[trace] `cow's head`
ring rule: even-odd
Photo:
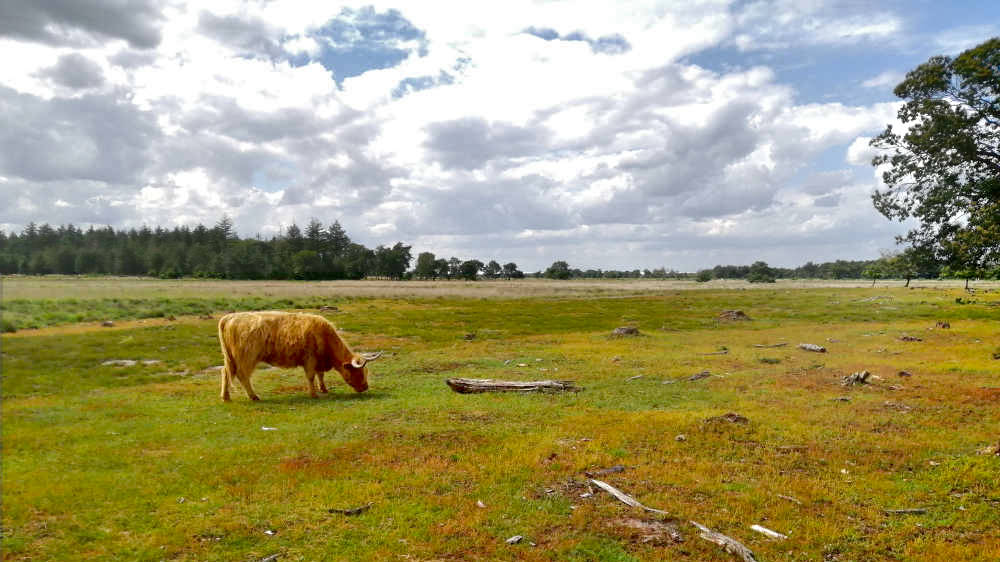
[[[367,354],[355,354],[350,361],[343,363],[341,370],[342,375],[345,381],[350,386],[357,392],[363,392],[368,389],[366,364],[379,358],[382,354],[382,352]]]

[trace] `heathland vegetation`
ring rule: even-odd
[[[1000,458],[997,453],[998,294],[992,282],[971,297],[959,284],[938,282],[859,288],[836,282],[745,286],[742,282],[623,281],[321,282],[67,278],[5,278],[9,293],[27,301],[25,316],[81,309],[91,301],[128,311],[162,299],[190,306],[186,316],[131,322],[58,325],[3,335],[3,550],[5,559],[292,560],[481,559],[502,560],[732,560],[688,523],[693,520],[745,543],[760,559],[897,560],[987,560],[1000,558]],[[219,400],[218,314],[241,306],[307,309],[328,316],[355,350],[387,352],[372,369],[369,391],[358,395],[339,383],[317,400],[307,397],[302,370],[265,368],[254,377],[262,402],[251,402],[238,392],[228,405]],[[458,395],[443,383],[448,377],[575,380],[578,393]],[[590,482],[590,477],[606,482],[667,515],[628,507]],[[350,295],[370,288],[413,293],[398,297]],[[844,376],[868,370],[868,384],[842,386]],[[778,541],[753,532],[756,524],[789,536]],[[721,310],[744,310],[749,321],[720,319]],[[638,336],[610,337],[614,327],[638,327]],[[823,345],[826,354],[800,350],[801,342]],[[521,296],[528,290],[546,290],[548,297]]]

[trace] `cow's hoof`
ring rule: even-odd
[[[259,396],[255,395],[253,396],[251,396],[251,400],[255,401],[259,401],[260,400]]]

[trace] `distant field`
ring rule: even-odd
[[[191,279],[169,280],[135,277],[83,277],[51,276],[3,276],[3,300],[28,299],[70,299],[185,297],[198,298],[254,296],[284,298],[325,297],[463,297],[512,298],[566,296],[592,296],[604,294],[653,294],[664,291],[694,289],[756,289],[769,290],[789,288],[871,288],[871,280],[780,280],[774,284],[754,284],[738,280],[714,280],[703,284],[694,281],[629,279],[613,280],[576,280],[560,281],[540,279],[527,279],[512,281],[327,281],[323,282],[203,280]],[[964,287],[964,280],[916,280],[910,284],[917,287],[958,288]],[[875,287],[902,287],[905,282],[897,280],[879,281]],[[999,281],[974,282],[978,288],[1000,288]]]
[[[762,560],[1000,560],[1000,435],[1000,291],[981,283],[973,296],[956,284],[916,282],[913,291],[869,282],[763,285],[640,281],[472,283],[300,283],[49,278],[3,278],[4,315],[50,327],[2,336],[2,548],[4,560],[260,560],[276,554],[279,560],[735,560],[697,535],[690,519],[744,542]],[[330,395],[309,399],[301,370],[259,369],[253,380],[263,400],[251,403],[237,384],[231,404],[219,401],[217,321],[225,307],[316,308],[324,304],[339,308],[326,313],[355,349],[387,351],[372,367],[371,390],[357,395],[334,379]],[[585,389],[573,394],[457,395],[442,383],[448,377],[574,380]],[[591,485],[585,474],[618,465],[623,469],[597,476],[667,516],[630,508]],[[61,314],[105,314],[118,310],[116,327],[104,328],[90,320],[69,324]],[[656,522],[676,525],[684,542],[635,527]],[[871,384],[844,388],[841,378],[862,369],[872,372]],[[781,542],[749,530],[755,523],[790,536]],[[612,328],[637,325],[639,337],[610,338]],[[750,322],[718,320],[726,309],[744,310]],[[800,351],[800,341],[824,345],[828,353]],[[370,509],[354,516],[330,511],[370,504]],[[112,358],[141,361],[125,368],[101,364]],[[714,419],[731,412],[748,418],[746,424]],[[185,314],[170,321],[170,305],[184,306]],[[923,513],[895,515],[884,510],[915,508]]]
[[[578,280],[560,281],[533,279],[510,281],[340,281],[318,282],[198,280],[193,279],[169,280],[129,277],[7,276],[2,278],[3,319],[0,331],[8,332],[69,324],[195,316],[235,310],[286,309],[308,309],[356,299],[381,298],[419,299],[472,298],[496,299],[617,297],[655,295],[673,291],[757,290],[771,291],[810,288],[869,288],[871,281],[783,280],[773,284],[755,284],[732,280],[716,280],[705,283],[671,280]],[[913,288],[959,289],[964,281],[914,281]],[[875,288],[900,288],[903,281],[879,281]],[[976,282],[977,290],[1000,288],[1000,282]]]

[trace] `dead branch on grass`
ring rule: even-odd
[[[351,516],[358,515],[369,510],[373,505],[373,501],[366,504],[358,507],[345,509],[341,509],[333,508],[328,510],[329,513],[336,513],[344,515]]]
[[[885,513],[891,515],[909,515],[924,514],[928,511],[924,508],[905,508],[903,509],[887,509],[882,511]]]
[[[760,525],[755,525],[750,526],[750,529],[756,531],[769,537],[777,539],[784,540],[788,538],[787,536],[783,534],[764,527]]]
[[[590,482],[611,494],[617,499],[623,503],[632,507],[637,507],[647,511],[666,515],[668,513],[658,509],[647,507],[627,494],[610,485],[603,481],[591,478]]]
[[[753,552],[740,542],[730,537],[714,531],[692,520],[690,523],[699,529],[701,538],[722,546],[725,551],[740,557],[746,562],[757,562]]]
[[[455,392],[464,394],[469,393],[496,392],[543,392],[566,391],[576,392],[583,389],[575,386],[574,381],[558,381],[552,380],[530,381],[507,381],[488,379],[451,378],[444,381]]]
[[[866,370],[862,371],[856,372],[844,377],[842,381],[842,386],[847,386],[867,384],[868,378],[872,375]]]

